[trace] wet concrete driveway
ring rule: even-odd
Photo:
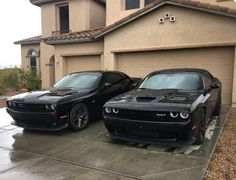
[[[214,119],[207,131],[204,144],[201,146],[192,146],[180,148],[167,147],[128,143],[117,141],[111,141],[105,136],[106,130],[102,121],[97,121],[90,124],[89,128],[77,133],[67,130],[55,133],[45,132],[23,131],[23,129],[10,125],[11,119],[6,113],[5,109],[0,109],[0,179],[31,179],[35,180],[40,179],[67,179],[96,180],[130,180],[134,179],[155,180],[163,179],[164,180],[196,180],[201,179],[214,147],[228,114],[229,107],[223,107],[221,119]]]

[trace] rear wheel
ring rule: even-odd
[[[194,144],[196,145],[200,145],[203,144],[205,138],[206,122],[205,118],[206,118],[205,114],[205,110],[203,109],[201,109],[199,113],[199,120],[197,122],[195,132],[195,137],[196,139]]]
[[[89,114],[88,109],[86,105],[82,103],[79,103],[77,104],[71,109],[70,116],[69,124],[71,128],[75,131],[79,131],[87,127],[89,119]]]

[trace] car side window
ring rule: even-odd
[[[211,76],[207,74],[204,74],[203,79],[204,77],[204,84],[205,88],[209,88],[211,85],[213,80]]]
[[[125,79],[118,73],[106,73],[103,78],[102,80],[102,84],[108,83],[115,84],[119,82],[123,79]]]

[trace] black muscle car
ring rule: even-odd
[[[212,116],[219,116],[221,107],[221,82],[216,78],[211,75],[208,71],[200,69],[171,69],[167,70],[157,71],[148,75],[139,85],[136,89],[118,96],[108,101],[104,106],[104,110],[103,112],[105,125],[108,130],[108,136],[114,139],[118,139],[140,143],[153,144],[171,144],[175,146],[180,146],[193,143],[198,144],[202,144],[203,143],[205,131],[210,121]]]
[[[97,118],[102,115],[102,107],[105,103],[107,101],[113,97],[132,89],[133,80],[125,74],[120,72],[106,71],[89,71],[87,72],[81,72],[69,74],[57,82],[54,87],[48,90],[34,91],[14,96],[7,100],[7,112],[12,116],[14,120],[13,124],[27,129],[44,130],[60,130],[68,127],[69,126],[74,130],[78,131],[86,127],[89,120]]]

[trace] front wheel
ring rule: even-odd
[[[200,145],[203,144],[205,138],[204,135],[205,137],[206,122],[205,117],[205,113],[204,109],[201,109],[199,113],[199,119],[196,124],[195,135],[196,140],[195,140],[194,144],[196,145]]]
[[[71,110],[70,115],[69,124],[72,129],[72,130],[77,131],[79,131],[87,127],[89,119],[89,114],[88,109],[86,105],[82,103],[79,103],[75,105]]]

